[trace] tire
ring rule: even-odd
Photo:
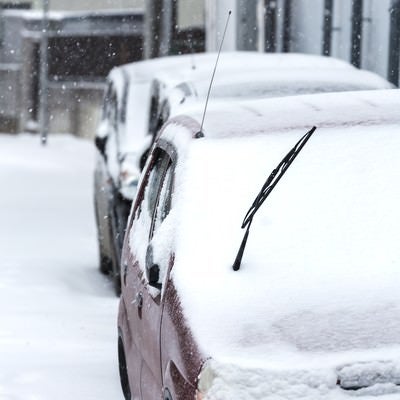
[[[112,276],[114,288],[115,294],[119,297],[121,294],[121,281],[120,274],[113,274],[113,278]]]
[[[118,193],[115,196],[114,209],[112,210],[113,220],[112,226],[113,228],[113,235],[114,240],[113,244],[115,257],[112,261],[111,270],[114,287],[115,292],[118,297],[121,293],[121,267],[120,269],[122,247],[123,243],[123,239],[125,234],[125,230],[128,218],[131,205],[131,202],[125,199]]]
[[[95,217],[97,230],[97,235],[99,254],[99,269],[102,274],[107,275],[112,271],[112,262],[104,253],[102,242],[103,239],[100,231],[100,227],[98,213],[98,209],[96,199],[94,202],[95,213]]]
[[[123,344],[121,337],[119,337],[118,340],[118,353],[119,371],[121,387],[124,395],[125,400],[131,400],[131,391],[130,389],[127,368],[125,354]]]
[[[110,259],[102,253],[101,249],[101,245],[99,243],[99,253],[100,251],[99,259],[100,257],[99,265],[99,269],[102,274],[107,275],[109,274],[112,268],[112,264]]]

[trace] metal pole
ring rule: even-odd
[[[49,4],[49,0],[42,0],[43,9],[42,22],[41,42],[40,49],[40,125],[41,143],[46,146],[48,135],[49,126],[48,109],[48,93],[49,95],[48,86],[48,32],[49,22],[48,18]]]
[[[283,46],[282,51],[285,52],[290,52],[291,46],[291,16],[292,4],[292,0],[285,0],[284,5],[284,16],[283,37]]]
[[[258,36],[256,20],[257,22],[257,6],[258,0],[238,0],[237,6],[238,18],[237,20],[241,22],[237,24],[237,49],[240,50],[254,51],[257,50],[257,38]]]
[[[160,36],[159,52],[159,56],[166,56],[172,54],[176,54],[175,44],[176,40],[177,22],[177,0],[163,0],[163,4],[161,13],[160,24],[161,35]]]
[[[277,11],[277,7],[276,0],[264,0],[265,15],[264,34],[265,39],[264,50],[266,52],[276,52],[276,34],[277,16],[276,18]]]
[[[332,28],[333,14],[333,0],[325,0],[324,6],[323,27],[323,35],[322,54],[328,57],[331,53]]]
[[[362,35],[363,9],[363,0],[353,0],[352,21],[351,51],[351,62],[355,67],[360,68],[361,64],[361,57]]]
[[[399,77],[400,45],[400,0],[392,0],[390,11],[390,26],[389,49],[388,74],[388,80],[397,86],[399,86]]]
[[[145,58],[155,58],[160,56],[161,39],[162,31],[162,15],[164,3],[163,0],[145,0],[145,11],[146,15],[145,22]]]

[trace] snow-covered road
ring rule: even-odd
[[[47,147],[41,147],[37,136],[21,135],[17,136],[1,135],[0,140],[0,182],[1,186],[0,209],[0,400],[39,400],[122,399],[118,375],[116,343],[116,324],[118,301],[109,282],[97,271],[98,259],[92,201],[92,173],[94,165],[94,150],[91,142],[67,136],[51,136]]]

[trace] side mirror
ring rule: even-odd
[[[99,150],[100,154],[104,157],[106,157],[105,150],[107,139],[107,137],[102,138],[98,137],[96,137],[95,140],[95,145],[98,150]]]
[[[147,249],[146,256],[145,274],[150,286],[154,287],[158,289],[161,289],[161,284],[159,283],[160,271],[159,266],[153,262],[153,248],[151,244],[150,244]]]

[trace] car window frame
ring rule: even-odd
[[[170,193],[168,203],[168,215],[173,207],[173,201],[172,201],[175,183],[175,171],[178,158],[176,148],[169,142],[164,139],[159,138],[151,151],[150,157],[150,161],[144,173],[144,176],[141,184],[131,213],[127,231],[131,232],[134,223],[139,217],[141,212],[141,207],[145,198],[146,189],[149,183],[150,176],[154,168],[156,160],[156,151],[161,150],[167,154],[170,161],[166,166],[163,172],[163,177],[162,182],[164,182],[165,176],[169,165],[171,169],[171,179],[169,183],[170,189]],[[154,234],[152,231],[154,217],[154,213],[156,209],[160,193],[162,189],[162,185],[160,185],[158,189],[156,204],[151,219],[151,224],[147,241],[147,246],[149,245]],[[133,249],[130,249],[131,254]]]

